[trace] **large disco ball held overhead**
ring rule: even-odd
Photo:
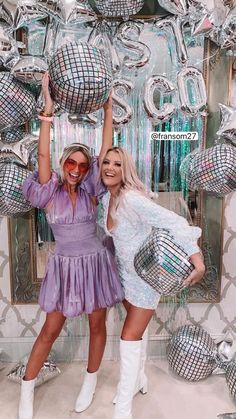
[[[34,112],[36,108],[36,103],[35,98],[31,92],[29,92],[22,82],[18,81],[14,76],[7,72],[0,72],[0,131],[11,127],[15,127],[21,125],[30,119]]]
[[[101,108],[108,98],[112,85],[112,81],[111,66],[102,52],[97,48],[85,43],[71,42],[58,49],[50,62],[49,67],[51,93],[54,99],[60,106],[63,110],[69,113],[85,114],[93,112]]]
[[[189,188],[203,190],[215,196],[222,197],[235,190],[236,188],[236,148],[228,144],[220,144],[200,152],[193,152],[186,156],[181,165],[180,170],[181,176],[188,182]]]
[[[134,15],[140,11],[144,4],[144,0],[95,0],[95,4],[100,13],[105,16],[112,17],[128,17]]]
[[[179,328],[172,336],[168,348],[168,355],[167,353],[168,362],[171,368],[176,374],[189,381],[198,381],[205,378],[210,375],[217,366],[218,365],[217,346],[209,334],[199,326],[190,325],[186,325]]]
[[[138,250],[134,258],[134,266],[138,275],[161,295],[176,295],[185,287],[183,282],[190,274],[194,268],[190,261],[184,249],[175,242],[173,237],[166,229],[161,229],[153,228],[151,233]]]

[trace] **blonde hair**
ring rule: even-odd
[[[127,150],[120,147],[113,147],[108,149],[106,154],[103,159],[100,169],[101,170],[103,162],[106,158],[108,152],[113,151],[117,152],[118,155],[121,162],[122,182],[120,190],[118,195],[111,210],[111,214],[115,219],[115,214],[117,209],[122,203],[125,197],[125,193],[130,190],[137,191],[149,198],[149,195],[147,191],[145,186],[139,178],[137,172],[133,159],[131,155]]]
[[[60,182],[63,183],[65,179],[64,176],[64,164],[65,162],[70,156],[72,154],[79,151],[80,152],[87,158],[90,167],[92,158],[89,147],[86,146],[86,145],[78,143],[73,143],[65,147],[59,161],[60,166],[59,169]]]

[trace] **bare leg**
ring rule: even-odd
[[[92,373],[98,370],[100,366],[104,352],[106,343],[106,308],[100,309],[95,311],[89,315],[89,322],[90,334],[89,349],[88,368],[88,372]]]
[[[121,338],[123,340],[136,341],[142,339],[143,334],[151,319],[154,313],[154,310],[150,309],[145,309],[134,306],[130,304],[127,314],[125,322],[123,328]]]
[[[35,378],[38,374],[49,353],[52,346],[54,342],[59,335],[66,319],[66,317],[60,312],[54,312],[52,313],[47,313],[46,320],[37,339],[36,340],[33,347],[28,361],[24,379],[27,380],[31,380]]]

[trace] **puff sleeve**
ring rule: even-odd
[[[98,157],[93,157],[92,160],[90,168],[88,173],[85,177],[81,183],[80,187],[86,191],[89,194],[96,197],[97,197],[99,201],[102,197],[107,191],[106,187],[105,186],[100,178],[99,173],[99,162]]]
[[[185,218],[155,203],[140,193],[134,191],[130,191],[125,195],[125,199],[128,211],[132,213],[133,212],[137,214],[141,222],[157,228],[163,228],[168,230],[173,236],[175,240],[179,243],[189,256],[200,251],[197,242],[197,241],[201,235],[201,228],[194,226],[190,226]]]
[[[55,172],[52,172],[51,178],[48,182],[44,184],[40,184],[38,181],[38,170],[30,174],[24,182],[22,186],[22,190],[23,194],[28,201],[35,207],[40,208],[46,208],[48,204],[52,199],[59,185],[58,176]]]

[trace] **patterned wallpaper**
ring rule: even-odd
[[[177,305],[173,302],[160,304],[149,328],[149,349],[150,355],[155,356],[163,355],[165,345],[161,344],[175,328],[187,322],[201,325],[214,337],[222,336],[228,330],[233,336],[236,330],[235,302],[236,298],[236,279],[235,275],[236,269],[236,219],[235,215],[236,207],[236,193],[232,193],[225,199],[224,233],[221,303]],[[2,360],[17,360],[30,350],[31,346],[43,323],[45,315],[41,311],[37,305],[11,305],[10,296],[10,280],[9,265],[7,219],[3,216],[0,220],[0,346],[3,350],[1,354]],[[59,358],[85,358],[87,351],[87,327],[86,316],[68,321],[55,347]],[[120,306],[110,310],[107,317],[108,333],[108,343],[105,357],[109,359],[117,357],[117,343],[124,313]]]
[[[224,232],[222,277],[221,286],[221,299],[220,303],[184,304],[177,304],[171,301],[159,305],[149,327],[149,356],[161,356],[165,355],[166,340],[174,329],[188,322],[195,324],[199,324],[214,337],[222,337],[227,331],[236,339],[236,311],[235,307],[236,295],[236,199],[235,192],[225,198],[225,207],[223,223]],[[32,344],[40,330],[44,321],[45,315],[39,308],[37,304],[17,305],[11,305],[8,239],[7,217],[0,217],[0,361],[18,360],[30,351]],[[58,359],[83,359],[87,357],[88,333],[86,315],[79,318],[68,321],[54,347]],[[107,317],[108,338],[105,358],[114,359],[118,357],[118,340],[124,316],[124,310],[119,306],[109,310]],[[233,80],[231,105],[236,107],[236,71]]]

